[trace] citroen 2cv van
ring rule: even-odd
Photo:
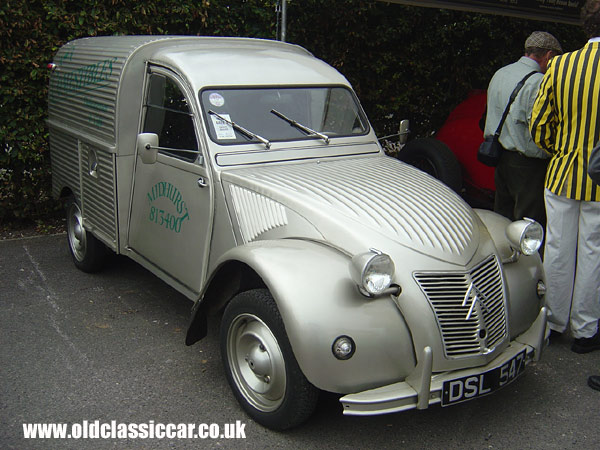
[[[314,410],[319,390],[339,393],[344,415],[375,415],[440,404],[446,406],[488,394],[517,378],[542,353],[546,324],[543,271],[537,251],[544,233],[538,224],[528,219],[512,222],[489,211],[471,209],[458,195],[430,176],[396,159],[385,156],[350,84],[340,73],[302,48],[280,42],[238,38],[123,36],[87,38],[70,42],[59,50],[52,65],[49,96],[49,125],[54,196],[67,200],[68,242],[75,265],[86,272],[100,270],[110,252],[129,256],[194,302],[186,342],[189,346],[206,336],[208,317],[220,317],[221,353],[228,381],[237,400],[253,419],[269,428],[284,429],[303,423]]]

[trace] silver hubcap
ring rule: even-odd
[[[86,234],[82,224],[82,215],[78,206],[74,203],[69,207],[68,220],[68,237],[72,251],[77,260],[81,261],[85,257],[86,249]]]
[[[227,356],[234,380],[240,392],[251,405],[262,412],[270,412],[276,410],[281,404],[284,398],[286,387],[286,375],[284,358],[277,341],[272,333],[265,323],[256,316],[249,314],[240,314],[232,322],[228,332],[227,341]]]

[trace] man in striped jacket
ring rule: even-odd
[[[536,144],[551,155],[545,182],[545,198],[547,217],[547,231],[544,261],[547,283],[546,302],[550,310],[549,326],[556,333],[563,333],[569,325],[574,338],[572,350],[578,354],[600,349],[600,333],[598,329],[600,314],[600,187],[586,174],[590,152],[600,137],[600,0],[587,0],[581,14],[583,27],[591,40],[581,49],[555,57],[550,62],[534,104],[531,121],[531,133]]]

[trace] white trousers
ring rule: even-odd
[[[600,317],[600,202],[590,202],[574,200],[562,196],[558,196],[545,189],[545,200],[547,216],[546,241],[544,255],[544,266],[547,288],[546,303],[550,311],[549,320],[550,329],[563,333],[569,325],[575,338],[588,338],[594,336],[598,330],[598,321]]]

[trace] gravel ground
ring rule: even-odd
[[[66,230],[66,218],[49,218],[37,221],[10,222],[5,224],[0,224],[0,240],[4,240],[17,239],[27,237],[43,235],[50,235],[64,233]]]

